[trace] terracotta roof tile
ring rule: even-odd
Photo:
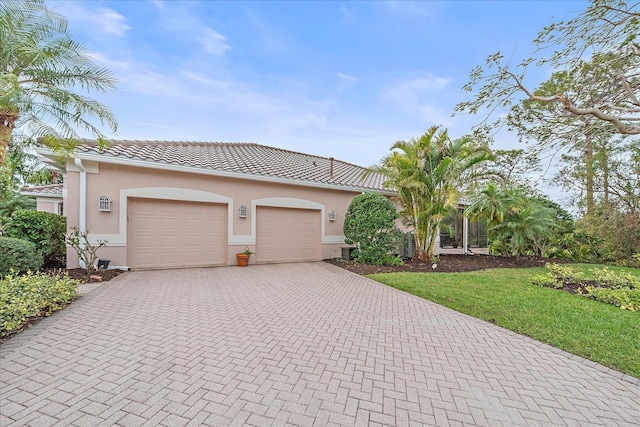
[[[63,184],[54,184],[50,185],[39,186],[27,187],[23,187],[19,190],[22,194],[26,195],[50,197],[62,197]]]
[[[101,150],[95,140],[83,140],[83,144],[78,149],[79,153],[97,154],[114,159],[130,159],[183,166],[208,170],[239,173],[259,176],[289,179],[295,181],[306,181],[334,185],[340,187],[353,187],[365,190],[383,190],[384,177],[377,173],[372,173],[365,177],[366,168],[337,160],[251,143],[190,142],[114,140],[110,141],[111,145]],[[331,174],[331,165],[333,161],[333,174]]]

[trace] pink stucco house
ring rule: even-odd
[[[36,210],[53,213],[60,215],[64,215],[63,204],[63,184],[54,184],[50,185],[33,187],[25,187],[21,189],[21,194],[34,197],[36,198]]]
[[[89,231],[91,241],[104,240],[108,245],[99,251],[99,257],[110,259],[112,265],[143,269],[236,265],[235,254],[248,248],[255,253],[251,258],[251,263],[275,263],[319,260],[340,257],[344,246],[343,222],[348,206],[358,193],[375,191],[392,197],[395,193],[383,187],[384,177],[378,173],[365,174],[366,168],[334,159],[316,156],[250,143],[172,142],[113,140],[110,146],[101,148],[96,140],[83,140],[72,159],[62,162],[48,149],[38,149],[41,158],[51,167],[63,172],[64,184],[23,189],[21,193],[37,197],[37,209],[66,215],[69,232],[73,226]],[[465,253],[471,248],[478,253],[486,253],[486,227],[483,247],[481,229],[462,216],[461,209],[450,225],[456,225],[458,246],[445,234],[438,249],[440,253]],[[76,268],[79,262],[73,249],[67,248],[67,268]],[[400,253],[411,257],[411,248],[405,245]]]
[[[56,161],[54,154],[45,149],[39,150],[41,157],[64,173],[64,183],[56,202],[62,204],[69,228],[75,226],[89,231],[93,240],[106,240],[108,245],[100,250],[100,257],[110,259],[112,265],[148,268],[198,267],[236,264],[235,254],[249,247],[254,253],[251,263],[310,261],[341,256],[341,248],[345,245],[342,231],[344,215],[354,196],[362,192],[375,191],[390,195],[394,194],[382,187],[384,177],[376,173],[364,176],[365,168],[330,158],[326,158],[249,143],[211,143],[114,140],[102,150],[94,140],[84,140],[72,159],[63,164]],[[69,269],[78,266],[75,254],[70,248],[67,255]],[[50,210],[43,200],[38,209]]]

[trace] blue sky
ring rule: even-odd
[[[48,1],[49,7],[68,17],[72,36],[90,49],[96,62],[112,70],[120,81],[116,92],[98,98],[115,111],[120,129],[109,137],[117,139],[186,140],[257,143],[339,159],[365,166],[379,162],[395,141],[419,136],[434,124],[446,127],[453,138],[467,133],[482,117],[464,115],[451,117],[455,104],[471,96],[462,90],[471,69],[499,50],[516,62],[533,52],[533,38],[549,22],[570,18],[586,8],[586,1],[379,1],[375,2],[331,1],[312,2],[174,1],[91,1]],[[495,148],[518,148],[515,135],[500,134]],[[544,80],[551,70],[532,70],[527,79],[531,87]]]

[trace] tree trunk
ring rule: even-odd
[[[6,150],[9,144],[14,126],[17,116],[12,114],[0,112],[0,168],[4,163]]]
[[[603,177],[603,192],[604,202],[607,207],[609,204],[609,166],[609,158],[607,150],[606,143],[600,148],[600,160]]]
[[[594,183],[593,150],[593,136],[590,130],[587,130],[585,137],[585,157],[586,191],[586,200],[587,214],[593,213],[594,203]]]

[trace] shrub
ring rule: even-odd
[[[551,263],[547,263],[545,266],[548,271],[546,275],[537,275],[532,278],[533,284],[560,289],[566,284],[583,282],[585,278],[583,273],[575,271],[572,267],[568,266]]]
[[[640,278],[636,277],[629,273],[623,272],[616,273],[605,267],[602,269],[595,269],[594,272],[595,281],[599,286],[609,288],[619,288],[623,287],[636,288],[640,287]]]
[[[537,275],[532,278],[532,283],[536,285],[551,287],[558,289],[562,288],[566,285],[580,285],[576,292],[585,297],[617,306],[630,311],[640,311],[640,278],[626,272],[617,273],[606,268],[592,270],[594,280],[587,280],[581,272],[576,272],[572,267],[555,264],[545,264],[548,271],[547,275]]]
[[[31,319],[47,315],[64,307],[76,297],[78,282],[69,278],[68,274],[53,276],[43,273],[29,273],[21,276],[10,274],[0,281],[0,337],[5,336],[14,331],[21,329],[23,325]]]
[[[87,231],[81,232],[78,227],[73,227],[72,232],[65,236],[67,243],[76,251],[80,265],[84,265],[88,276],[95,270],[98,259],[97,251],[102,247],[106,246],[107,242],[102,240],[98,240],[95,245],[90,242],[88,238],[89,232]]]
[[[44,263],[59,263],[65,260],[66,249],[65,242],[66,222],[66,218],[62,216],[47,212],[43,212],[32,210],[20,210],[13,213],[5,226],[7,236],[30,241],[35,244],[37,252],[42,256]]]
[[[42,265],[42,256],[36,250],[36,246],[31,242],[24,240],[7,237],[0,237],[0,277],[7,275],[12,269],[16,272],[25,272],[30,270],[34,271],[39,269]]]
[[[628,288],[607,288],[591,286],[586,286],[584,296],[599,301],[614,305],[626,310],[635,311],[640,311],[640,289]]]
[[[352,201],[345,216],[345,220],[343,228],[346,243],[358,245],[353,254],[355,259],[361,262],[378,265],[385,264],[397,264],[401,262],[397,255],[392,255],[398,248],[400,242],[401,234],[395,225],[395,220],[400,216],[392,202],[379,193],[367,193],[356,196]]]

